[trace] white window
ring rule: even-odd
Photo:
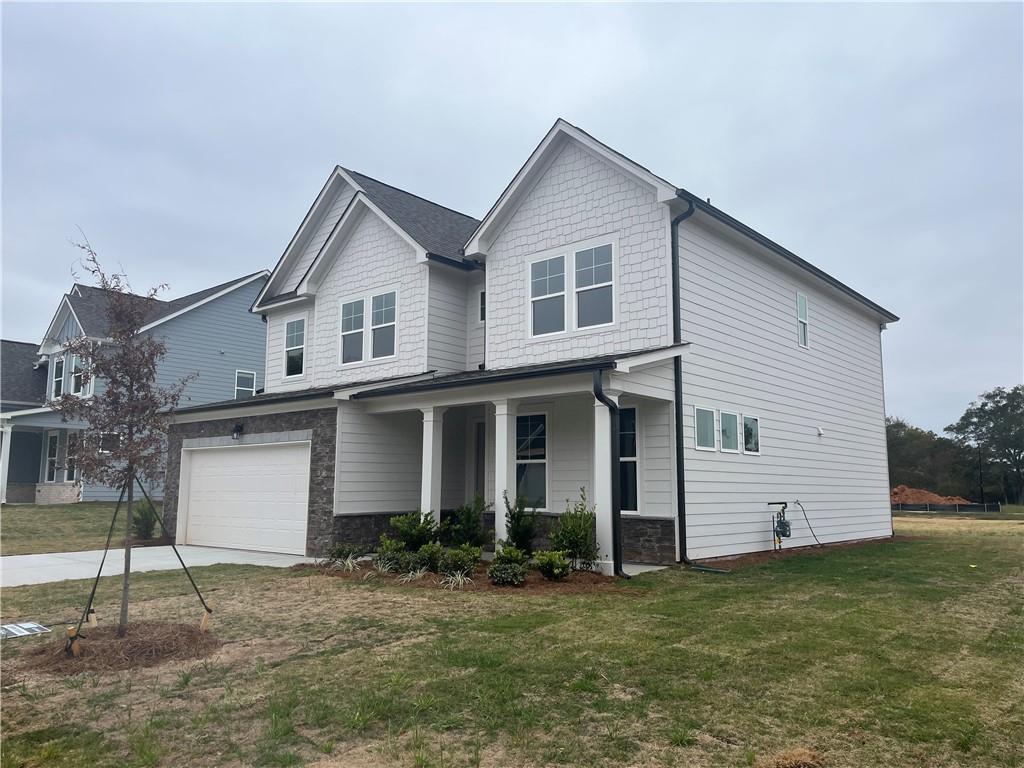
[[[59,433],[50,431],[47,435],[46,451],[45,470],[45,481],[51,483],[56,481],[57,473],[58,450],[59,444]]]
[[[72,385],[71,390],[72,394],[79,395],[83,393],[83,376],[81,362],[77,355],[71,357],[72,365],[72,370],[71,381]]]
[[[807,298],[803,294],[797,293],[797,313],[798,335],[798,345],[807,349],[809,345],[808,303]]]
[[[722,452],[728,452],[739,453],[739,434],[738,425],[739,421],[738,414],[721,411],[719,415],[719,420],[720,448]]]
[[[565,256],[562,255],[531,263],[531,335],[538,336],[563,332],[565,328]]]
[[[343,303],[341,309],[341,363],[344,364],[362,361],[363,355],[364,300],[359,300]]]
[[[65,465],[65,477],[66,481],[71,482],[77,480],[77,469],[76,460],[79,443],[79,432],[68,432]]]
[[[694,406],[695,418],[695,445],[698,450],[707,450],[714,451],[716,447],[715,428],[715,414],[714,410]]]
[[[110,432],[105,432],[100,435],[99,453],[108,454],[118,450],[120,447],[120,436],[118,433]]]
[[[64,359],[62,357],[53,359],[52,383],[51,390],[52,399],[56,399],[62,396],[64,383]]]
[[[546,509],[546,484],[547,477],[546,454],[546,414],[530,414],[516,417],[516,453],[517,497],[523,497],[528,507],[539,509]]]
[[[743,446],[744,453],[753,454],[760,454],[759,439],[759,418],[751,416],[743,416],[744,439]]]
[[[373,296],[371,300],[371,357],[375,359],[395,356],[396,344],[396,292],[392,292]]]
[[[637,408],[620,408],[619,413],[619,431],[620,491],[621,511],[639,512],[638,489],[637,436]]]
[[[235,384],[234,399],[245,399],[255,396],[256,390],[256,374],[252,371],[235,370]]]
[[[483,324],[486,320],[486,291],[479,291],[479,304],[478,321]]]
[[[304,372],[305,326],[305,319],[301,318],[286,323],[285,330],[285,349],[284,353],[285,377],[301,376]]]
[[[614,321],[613,252],[611,243],[575,252],[575,259],[576,329],[610,324]]]

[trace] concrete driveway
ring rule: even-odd
[[[0,558],[0,586],[8,587],[56,582],[65,580],[94,578],[103,554],[101,549],[87,551],[7,556]],[[310,558],[291,555],[196,546],[179,546],[178,550],[188,568],[218,564],[243,564],[286,568],[298,563],[311,562]],[[180,569],[180,565],[170,546],[132,548],[131,565],[133,572],[157,571]],[[103,576],[121,574],[124,566],[124,548],[109,550],[103,570]]]

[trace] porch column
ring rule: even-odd
[[[10,424],[4,424],[0,426],[0,441],[2,441],[2,445],[0,445],[0,503],[6,503],[6,494],[9,470],[10,456],[10,450],[13,432]]]
[[[436,523],[440,523],[441,509],[441,484],[443,453],[443,416],[445,408],[438,407],[422,408],[423,416],[423,435],[420,510],[422,514],[432,514]]]
[[[612,416],[608,406],[594,398],[594,432],[593,436],[594,474],[593,502],[596,514],[596,534],[599,547],[600,569],[607,574],[611,574],[613,570],[613,483],[617,482],[618,467],[613,467],[612,428]],[[606,391],[607,397],[618,405],[618,396]]]
[[[505,493],[514,504],[517,490],[515,463],[516,414],[517,402],[508,400],[495,400],[494,404],[495,408],[495,445],[494,450],[495,464],[494,503],[496,543],[507,538],[504,499]]]

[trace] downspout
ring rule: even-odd
[[[682,387],[682,356],[678,354],[673,358],[674,380],[674,394],[676,477],[678,547],[679,557],[676,561],[696,570],[719,573],[729,572],[700,565],[690,560],[687,554],[685,479],[684,452],[684,413]],[[693,201],[685,196],[680,189],[676,196],[687,200],[688,208],[672,219],[670,226],[670,234],[673,316],[673,343],[677,345],[681,343],[681,314],[680,271],[678,241],[678,228],[681,223],[692,216],[696,210]]]
[[[611,482],[612,500],[611,518],[612,522],[612,546],[613,568],[614,575],[623,578],[631,578],[623,571],[622,564],[621,516],[621,493],[619,469],[620,456],[619,445],[619,408],[616,403],[607,396],[603,389],[603,370],[594,370],[593,375],[593,394],[596,399],[609,409],[611,428],[611,457],[609,470]]]

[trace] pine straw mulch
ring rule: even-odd
[[[221,646],[221,641],[207,632],[201,632],[197,626],[153,621],[134,621],[129,624],[125,637],[118,638],[116,625],[103,626],[95,628],[83,627],[79,642],[83,653],[76,659],[65,654],[65,635],[62,631],[54,641],[28,651],[19,659],[18,666],[23,669],[58,675],[72,675],[84,672],[119,671],[151,667],[170,660],[192,660],[208,656]]]

